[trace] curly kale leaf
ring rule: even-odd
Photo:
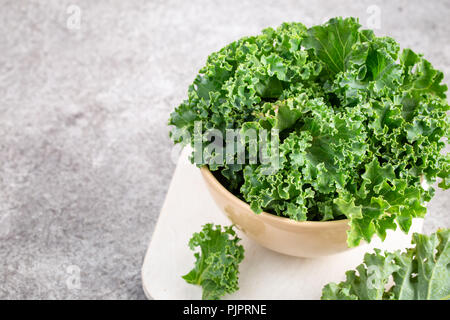
[[[238,290],[238,285],[239,263],[244,259],[244,250],[243,246],[238,244],[240,240],[232,228],[225,226],[222,231],[221,225],[205,224],[200,233],[194,233],[189,242],[190,249],[195,251],[198,246],[201,250],[194,254],[196,260],[194,268],[182,278],[191,284],[200,285],[203,289],[202,299],[207,300],[217,300],[227,293],[232,293]]]
[[[347,271],[345,281],[338,284],[332,283],[326,285],[323,289],[322,300],[379,300],[383,299],[398,300],[429,300],[450,299],[450,229],[445,229],[428,236],[415,233],[412,240],[415,247],[402,252],[398,251],[391,253],[387,252],[382,253],[377,248],[373,254],[366,254],[363,263],[356,267],[356,271]],[[393,285],[387,289],[390,279],[393,279]]]
[[[314,49],[315,54],[319,60],[323,62],[324,66],[331,72],[335,74],[346,71],[349,66],[352,62],[360,62],[367,54],[367,47],[362,47],[356,48],[355,46],[361,42],[361,37],[366,38],[364,34],[359,32],[360,24],[353,18],[344,19],[336,18],[332,18],[324,25],[315,26],[308,29],[308,35],[301,44],[307,49]]]

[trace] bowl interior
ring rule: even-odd
[[[288,225],[299,225],[313,227],[319,227],[321,228],[329,226],[330,227],[336,227],[336,225],[348,225],[349,219],[334,220],[326,221],[298,221],[285,217],[265,212],[258,214],[258,215],[265,220],[271,220],[276,223]],[[249,204],[243,201],[237,197],[222,185],[212,173],[207,166],[201,167],[201,172],[204,178],[211,186],[222,194],[227,200],[232,202],[243,209],[252,211]]]

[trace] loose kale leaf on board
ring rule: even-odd
[[[380,300],[384,299],[397,300],[433,300],[450,299],[450,229],[438,231],[430,236],[414,233],[412,243],[416,246],[403,252],[398,251],[391,253],[387,252],[382,253],[377,248],[373,254],[367,253],[364,258],[364,262],[356,267],[356,271],[347,271],[345,281],[338,284],[334,283],[327,284],[323,289],[322,300]],[[390,279],[393,279],[393,285],[388,289]]]
[[[244,257],[244,250],[243,246],[238,244],[240,240],[232,228],[225,226],[222,231],[221,225],[205,224],[200,233],[194,233],[189,242],[189,247],[194,251],[200,247],[200,251],[194,254],[196,260],[194,268],[182,278],[188,282],[188,283],[201,286],[203,290],[202,299],[207,300],[217,300],[227,293],[232,293],[238,290],[238,283],[239,265]]]

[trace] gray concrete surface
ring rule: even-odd
[[[185,97],[187,88],[209,53],[242,36],[257,33],[266,26],[276,26],[285,21],[301,21],[308,25],[319,23],[332,16],[358,16],[364,25],[377,26],[373,14],[380,12],[380,28],[375,32],[393,36],[405,47],[411,47],[424,54],[438,68],[444,71],[447,84],[450,78],[450,1],[135,1],[32,1],[2,0],[0,15],[0,298],[7,299],[142,299],[140,267],[175,166],[166,123],[170,111]],[[430,213],[426,220],[426,231],[431,232],[439,226],[449,227],[449,194],[439,193],[430,205]]]

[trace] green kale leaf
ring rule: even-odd
[[[433,300],[450,299],[450,229],[445,229],[428,236],[416,233],[413,236],[412,242],[416,246],[403,252],[397,251],[392,253],[386,252],[382,253],[377,248],[373,254],[367,253],[364,258],[364,262],[356,267],[356,271],[352,270],[346,272],[346,281],[337,284],[333,283],[327,284],[323,289],[322,300],[380,300],[384,299],[393,300]],[[390,279],[393,279],[393,284],[389,289]]]
[[[243,246],[238,244],[240,240],[232,228],[227,226],[222,229],[221,225],[205,224],[200,233],[194,233],[189,242],[190,249],[195,251],[198,246],[201,250],[194,254],[196,260],[194,268],[187,274],[182,277],[188,283],[201,286],[203,290],[202,299],[207,300],[217,300],[227,293],[232,293],[238,290],[238,285],[239,263],[244,259],[244,250]]]

